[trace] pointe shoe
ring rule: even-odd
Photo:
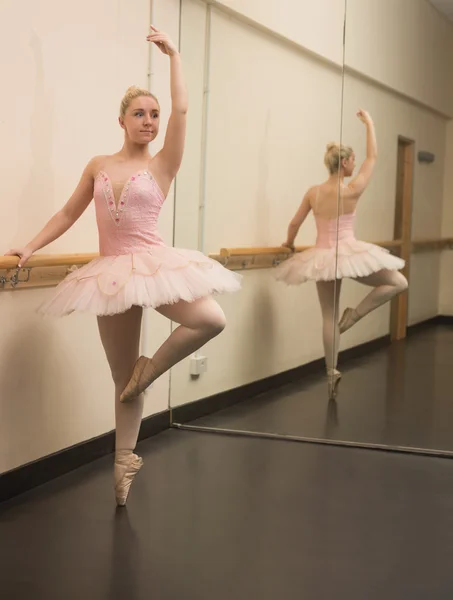
[[[340,335],[346,331],[354,325],[360,318],[355,309],[350,308],[346,308],[339,322],[339,327]]]
[[[142,356],[136,361],[131,378],[120,396],[120,402],[128,402],[136,398],[150,386],[154,379],[154,371],[151,359],[144,356]]]
[[[339,383],[341,379],[342,375],[338,370],[334,369],[329,369],[327,374],[328,378],[328,397],[330,401],[336,399]]]
[[[115,484],[115,492],[116,502],[118,506],[122,507],[126,505],[127,500],[132,483],[136,475],[143,465],[143,459],[135,454],[132,453],[127,462],[115,462],[115,476],[118,472],[120,473],[118,480]]]

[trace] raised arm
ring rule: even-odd
[[[295,215],[291,221],[288,228],[287,239],[283,246],[294,250],[294,242],[297,235],[301,226],[307,217],[311,209],[310,197],[312,193],[313,188],[311,188],[305,195]]]
[[[356,177],[349,183],[347,187],[351,191],[357,196],[361,195],[368,185],[373,174],[377,159],[377,144],[374,124],[370,116],[366,111],[361,110],[356,114],[366,127],[367,137],[367,153],[366,158],[362,164]]]
[[[99,161],[95,158],[90,161],[84,170],[78,185],[74,192],[63,208],[56,213],[48,222],[40,232],[24,248],[14,248],[9,250],[6,255],[12,256],[16,255],[20,258],[18,266],[23,267],[30,257],[38,250],[46,246],[53,241],[59,238],[63,234],[79,219],[90,203],[93,197],[95,170]]]
[[[177,174],[181,164],[184,150],[188,104],[188,96],[183,74],[181,57],[176,47],[166,34],[160,32],[151,25],[151,32],[147,39],[156,44],[163,53],[168,55],[170,59],[171,114],[168,122],[164,145],[155,158],[159,172],[171,182]]]

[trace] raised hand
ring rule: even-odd
[[[166,33],[160,31],[152,25],[150,27],[151,32],[147,37],[147,41],[155,43],[158,48],[166,55],[171,56],[178,54],[178,50],[176,46],[169,37]]]
[[[372,121],[370,114],[366,111],[362,109],[360,109],[357,113],[358,118],[365,124],[373,122]]]

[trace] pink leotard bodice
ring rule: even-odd
[[[120,197],[116,203],[109,176],[104,171],[100,171],[96,177],[94,187],[94,198],[99,238],[99,251],[101,256],[113,256],[132,253],[147,252],[150,247],[165,245],[157,229],[159,214],[165,199],[163,194],[154,178],[149,171],[143,170],[130,177],[124,186]]]
[[[317,231],[316,247],[321,248],[331,248],[337,245],[337,238],[339,242],[347,240],[355,240],[354,228],[355,212],[341,215],[338,218],[330,219],[323,218],[315,215],[315,219]]]

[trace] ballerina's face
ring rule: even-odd
[[[343,167],[344,175],[345,177],[349,177],[353,174],[355,167],[355,153],[352,153],[350,157],[347,159],[343,160]]]
[[[132,100],[128,108],[124,117],[119,119],[120,125],[125,131],[128,138],[133,142],[139,144],[147,144],[153,141],[156,137],[159,131],[160,117],[160,108],[158,103],[152,96],[142,96]]]

